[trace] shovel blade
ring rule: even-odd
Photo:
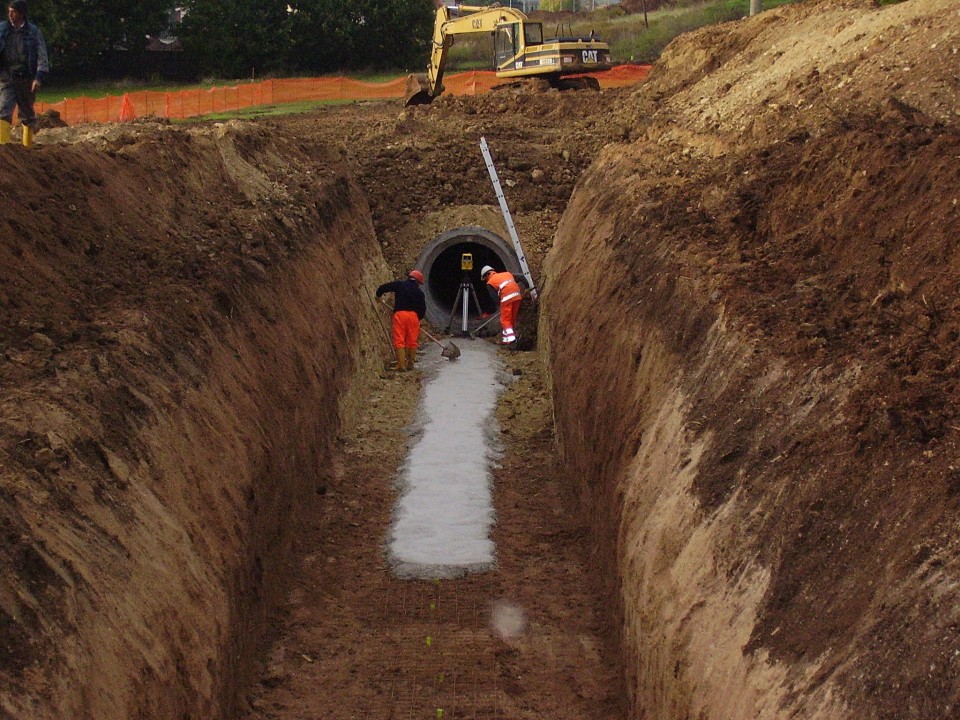
[[[448,358],[452,360],[456,359],[461,355],[460,350],[455,344],[448,342],[443,347],[441,355]]]

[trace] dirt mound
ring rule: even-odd
[[[376,247],[361,195],[323,145],[281,138],[244,124],[201,127],[187,131],[143,123],[135,127],[71,130],[73,143],[5,148],[4,190],[8,195],[0,248],[0,525],[0,706],[10,718],[228,716],[267,632],[262,613],[276,602],[299,510],[322,482],[339,424],[351,405],[346,383],[334,381],[364,366],[361,316],[373,317],[336,289],[350,259],[362,268],[376,268]],[[336,317],[329,323],[316,323],[319,313]]]
[[[920,0],[879,9],[865,3],[809,3],[686,35],[670,46],[648,83],[614,111],[612,122],[628,124],[633,144],[607,150],[582,179],[559,231],[552,273],[579,281],[554,283],[547,307],[560,437],[574,477],[594,479],[585,490],[615,558],[609,574],[622,582],[628,670],[635,670],[636,714],[655,716],[678,704],[711,717],[944,717],[956,713],[958,680],[955,577],[960,568],[955,473],[959,369],[951,351],[960,331],[956,293],[960,269],[954,238],[960,212],[960,90],[954,80],[960,36],[956,3]],[[589,381],[575,369],[583,354],[596,359]]]

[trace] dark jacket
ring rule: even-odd
[[[46,45],[41,30],[35,25],[28,22],[25,25],[26,30],[25,47],[27,55],[27,63],[31,80],[35,79],[42,82],[49,70],[48,58]],[[0,63],[2,59],[8,33],[13,29],[9,21],[3,20],[0,24]],[[0,67],[0,74],[7,69]]]
[[[414,311],[421,321],[425,315],[426,307],[425,296],[416,280],[411,278],[403,280],[398,280],[380,285],[376,291],[376,297],[380,297],[385,293],[391,292],[395,293],[394,311]]]

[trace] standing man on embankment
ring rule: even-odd
[[[14,107],[18,108],[20,120],[23,127],[22,144],[29,148],[32,144],[36,116],[34,110],[34,97],[49,69],[47,51],[43,35],[37,26],[27,21],[27,0],[11,0],[7,6],[7,20],[0,23],[0,144],[10,143],[10,133]]]
[[[398,371],[413,370],[417,352],[420,322],[425,315],[426,307],[425,296],[420,286],[424,283],[424,276],[418,269],[410,270],[407,280],[398,280],[380,285],[376,291],[376,297],[381,298],[384,293],[393,292],[395,296],[393,312],[393,343],[396,355]]]

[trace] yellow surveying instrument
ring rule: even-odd
[[[478,317],[482,312],[470,279],[470,273],[473,269],[473,258],[472,253],[461,253],[461,269],[463,273],[461,284],[451,310],[447,328],[448,332],[452,331],[454,317],[458,304],[462,303],[461,308],[461,323],[460,334],[465,336],[469,334],[469,307],[471,298]]]

